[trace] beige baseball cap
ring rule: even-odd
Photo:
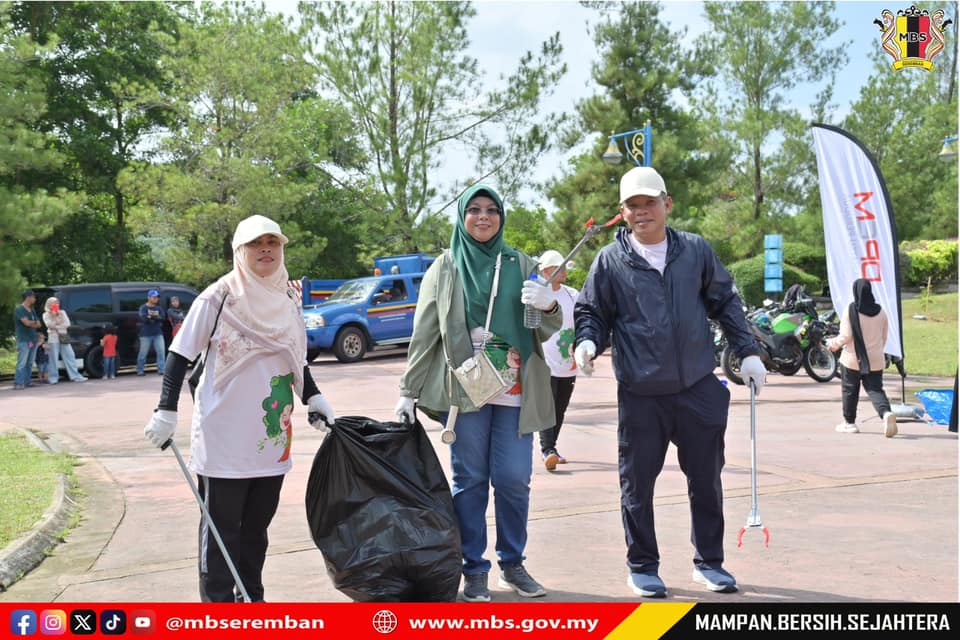
[[[557,267],[563,263],[564,257],[562,254],[555,250],[546,250],[538,259],[538,263],[541,270],[545,268],[553,267]],[[573,262],[568,262],[567,267],[569,268],[573,266]]]
[[[668,192],[663,179],[659,173],[651,167],[634,167],[622,176],[620,183],[620,203],[624,202],[635,195],[659,196]]]
[[[261,215],[253,215],[241,221],[238,224],[232,240],[232,249],[235,251],[238,247],[259,237],[265,234],[269,234],[279,237],[283,244],[288,243],[288,238],[282,233],[279,225],[273,220]]]

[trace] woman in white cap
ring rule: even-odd
[[[144,431],[148,439],[161,449],[173,437],[177,423],[178,399],[188,363],[204,352],[205,365],[196,390],[192,425],[190,469],[198,475],[198,488],[251,600],[263,601],[262,571],[268,544],[267,529],[277,508],[284,475],[291,469],[292,410],[295,395],[330,426],[335,422],[335,412],[316,387],[307,365],[305,327],[296,296],[290,295],[283,249],[288,240],[276,222],[259,214],[240,221],[232,240],[234,269],[203,291],[193,304],[171,346],[159,404]],[[240,599],[240,591],[219,548],[201,518],[199,537],[199,588],[202,602],[230,602]]]

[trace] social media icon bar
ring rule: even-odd
[[[11,612],[10,621],[10,631],[13,636],[23,636],[32,635],[37,632],[37,614],[32,610],[15,610]]]
[[[122,610],[105,609],[101,612],[100,619],[100,632],[105,635],[121,635],[126,632],[127,620],[126,612]]]
[[[96,631],[96,611],[87,609],[85,610],[75,610],[71,611],[69,621],[70,630],[71,634],[80,635],[93,635]]]
[[[130,632],[135,635],[143,635],[154,634],[156,627],[156,616],[154,611],[150,610],[133,610],[130,614],[131,625]]]
[[[66,633],[67,629],[67,616],[65,611],[57,609],[42,610],[39,617],[39,628],[42,635],[62,635]]]

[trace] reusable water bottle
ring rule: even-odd
[[[534,329],[539,328],[542,323],[542,314],[541,310],[530,304],[526,304],[524,307],[523,323],[525,328]],[[529,279],[536,282],[538,279],[536,274],[532,274]]]

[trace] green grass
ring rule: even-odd
[[[51,505],[59,474],[66,473],[72,478],[73,461],[67,454],[45,452],[35,447],[20,433],[11,432],[0,435],[0,487],[4,487],[0,494],[0,549],[31,529]]]
[[[902,304],[904,353],[907,374],[952,377],[956,374],[958,365],[958,293],[932,295],[924,310],[922,298],[903,299]],[[928,320],[913,319],[912,315],[926,315]]]

